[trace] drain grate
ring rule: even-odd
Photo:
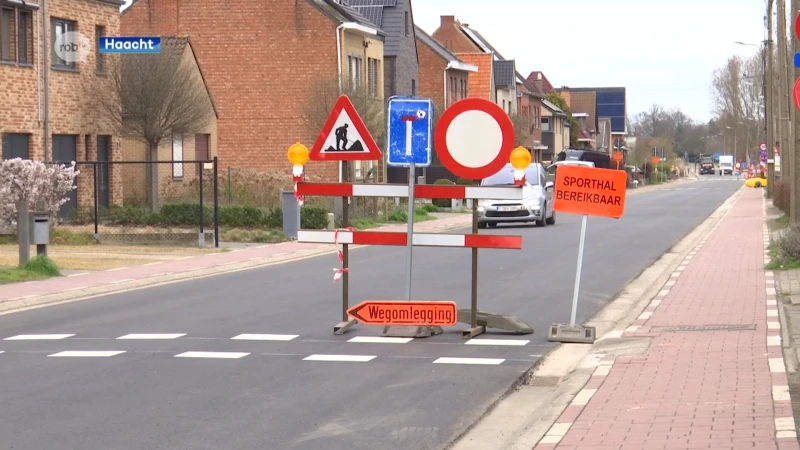
[[[689,332],[692,331],[696,332],[711,331],[735,331],[756,330],[756,324],[714,324],[712,325],[690,325],[668,326],[659,326],[651,327],[649,331],[658,332],[680,332],[685,331]]]
[[[556,376],[535,376],[531,378],[529,385],[539,387],[554,387],[558,385],[561,379],[560,377]]]

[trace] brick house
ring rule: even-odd
[[[384,55],[384,96],[387,100],[391,97],[397,95],[418,95],[420,86],[419,63],[419,56],[411,0],[384,0],[377,2],[370,0],[341,0],[341,3],[348,5],[365,17],[376,27],[385,32]],[[408,183],[408,172],[405,168],[397,167],[387,167],[386,172],[386,180],[391,183]],[[423,169],[417,169],[421,175]]]
[[[557,90],[567,101],[573,115],[578,121],[580,127],[579,134],[579,141],[583,147],[601,150],[608,152],[616,139],[624,138],[627,134],[626,123],[626,89],[622,87],[582,88],[571,88],[566,86]]]
[[[551,92],[555,90],[551,83],[544,74],[540,71],[532,71],[529,75],[526,80],[527,84],[535,88],[545,96]]]
[[[2,159],[29,158],[47,162],[120,161],[119,138],[114,134],[115,126],[93,100],[92,87],[103,74],[104,63],[110,55],[99,55],[97,44],[99,35],[117,35],[119,28],[119,7],[125,3],[121,0],[50,0],[47,4],[47,17],[37,3],[0,0],[0,76],[6,100],[0,113],[0,131],[2,135]],[[73,216],[78,208],[90,207],[94,201],[94,177],[92,166],[78,164],[81,173],[77,179],[77,195],[68,194],[69,200],[61,209],[61,217]],[[121,167],[99,166],[98,190],[100,207],[121,203]],[[74,62],[61,59],[52,48],[57,37],[67,32],[78,32],[93,43],[86,57]]]
[[[175,201],[187,196],[197,196],[198,188],[195,184],[201,170],[205,170],[204,176],[212,177],[212,173],[207,169],[213,166],[203,165],[206,169],[201,169],[199,164],[186,164],[182,161],[208,161],[217,156],[217,116],[216,109],[189,39],[185,37],[163,36],[161,42],[161,53],[174,53],[176,64],[185,64],[185,71],[175,67],[176,72],[196,77],[196,86],[202,86],[202,93],[207,102],[207,109],[212,112],[205,127],[195,130],[190,133],[175,133],[171,138],[159,145],[158,154],[158,161],[171,161],[171,164],[164,163],[158,164],[159,190],[159,198]],[[147,182],[145,165],[127,164],[123,175],[124,197],[126,204],[144,204],[147,200]],[[140,141],[122,138],[122,152],[124,161],[145,161],[147,157],[147,145]]]
[[[569,147],[570,141],[570,123],[569,125],[567,114],[557,106],[546,99],[542,99],[542,103],[543,107],[542,111],[541,124],[542,144],[548,148],[542,152],[541,159],[542,162],[552,162],[560,152]]]
[[[478,67],[464,62],[420,28],[416,27],[416,32],[420,62],[419,67],[420,80],[419,87],[419,95],[431,98],[439,111],[462,99],[467,98],[469,94],[469,74],[478,72]]]
[[[314,119],[322,115],[322,123],[330,108],[318,94],[317,87],[327,88],[333,101],[345,82],[361,87],[377,100],[383,102],[383,49],[385,33],[351,7],[332,0],[299,0],[292,2],[246,2],[233,15],[226,3],[185,0],[135,0],[121,15],[121,34],[126,35],[188,35],[217,110],[218,153],[221,170],[228,166],[289,173],[290,168],[286,155],[287,148],[297,142],[312,146],[320,131]],[[309,162],[307,172],[328,181],[341,180],[341,164]],[[371,118],[380,124],[383,120],[380,113]]]

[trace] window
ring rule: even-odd
[[[468,84],[467,80],[462,80],[462,98],[467,98],[468,96]]]
[[[5,160],[17,158],[29,159],[29,144],[30,134],[25,134],[9,133],[2,136],[2,159]]]
[[[100,51],[100,43],[101,37],[105,36],[105,28],[102,26],[96,26],[95,29],[96,40],[95,47],[96,71],[98,73],[104,73],[104,55]]]
[[[534,118],[533,122],[536,129],[540,128],[541,119],[540,112],[540,108],[534,106],[533,109],[534,114]]]
[[[372,58],[368,58],[368,71],[367,75],[369,95],[374,98],[379,96],[379,60]]]
[[[350,76],[351,84],[351,88],[355,89],[362,86],[362,58],[356,56],[350,55],[348,58],[348,68]]]
[[[404,14],[404,20],[405,36],[410,36],[410,24],[409,13],[407,10]]]
[[[14,9],[2,8],[0,11],[0,60],[5,61],[12,61],[13,59],[12,51],[13,47],[12,43],[14,20]]]
[[[504,98],[502,101],[502,107],[505,112],[506,109],[506,102]]]
[[[411,82],[411,91],[412,91],[411,95],[413,96],[417,95],[416,82],[416,80],[412,79]]]
[[[173,168],[172,167],[173,174],[173,178],[178,179],[183,178],[183,140],[181,134],[173,134]]]
[[[544,117],[541,119],[542,127],[542,131],[548,131],[546,132],[552,131],[550,122],[550,118]]]
[[[56,39],[63,34],[76,31],[75,22],[62,19],[53,18],[51,21],[51,31],[52,61],[53,67],[68,68],[75,68],[75,61],[65,61],[58,56],[55,51],[55,43]],[[72,39],[68,39],[62,44],[73,44]]]
[[[33,27],[32,12],[19,10],[18,15],[18,62],[24,64],[29,64],[33,62]]]

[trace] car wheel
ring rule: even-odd
[[[485,222],[478,222],[478,227],[479,229],[483,229],[487,228],[487,223]]]
[[[541,220],[536,220],[535,222],[535,226],[539,227],[543,227],[547,225],[546,214],[547,209],[547,205],[546,203],[542,206],[544,206],[543,211],[544,218]]]
[[[550,225],[554,225],[556,222],[556,212],[552,210],[552,214],[550,218],[546,219],[546,224]]]
[[[754,183],[754,187],[759,188],[761,187],[761,183],[757,181],[757,182]]]

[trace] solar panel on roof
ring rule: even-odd
[[[382,26],[383,7],[379,6],[371,6],[369,7],[362,6],[358,7],[355,7],[358,12],[375,25],[379,28]]]

